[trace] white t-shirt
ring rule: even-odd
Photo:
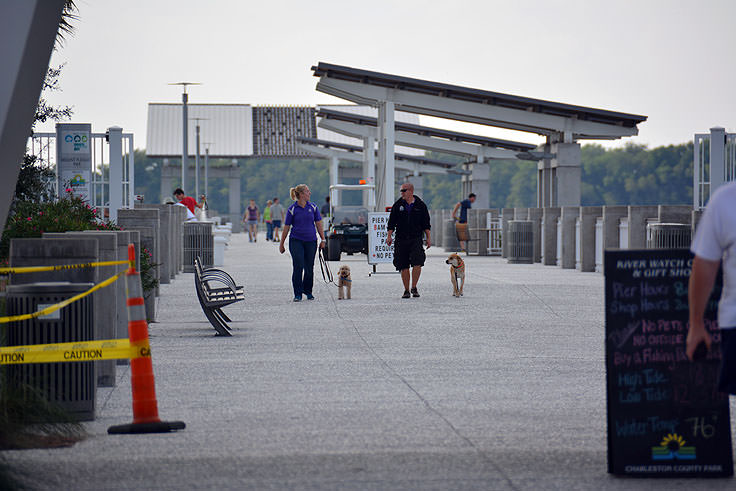
[[[185,208],[187,212],[187,217],[184,221],[197,221],[197,216],[188,209],[184,204],[180,203],[176,203],[175,206],[181,206]]]
[[[722,264],[724,275],[722,296],[719,304],[718,319],[720,328],[736,328],[736,181],[718,188],[711,198],[698,225],[695,237],[691,246],[691,251],[696,255],[704,259],[714,261],[723,260]]]

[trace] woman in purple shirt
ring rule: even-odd
[[[281,254],[285,252],[284,242],[289,234],[289,250],[292,258],[293,268],[292,281],[294,293],[294,302],[301,302],[303,293],[308,300],[313,300],[313,273],[314,261],[317,249],[317,233],[322,241],[318,245],[322,250],[325,245],[325,239],[321,215],[316,204],[309,201],[311,194],[307,184],[300,184],[290,190],[290,198],[295,201],[287,210],[279,248]]]

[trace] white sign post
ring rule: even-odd
[[[387,263],[393,263],[393,243],[390,247],[386,243],[388,218],[390,214],[387,212],[368,213],[368,263],[373,266],[373,272],[369,274],[379,274],[376,270],[376,264]]]

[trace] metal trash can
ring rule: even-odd
[[[668,223],[652,223],[647,225],[647,249],[672,248],[682,248],[686,249],[690,247],[692,238],[692,230],[690,224]]]
[[[185,222],[183,225],[183,234],[184,242],[183,246],[184,258],[183,264],[184,272],[194,272],[194,261],[195,257],[199,256],[202,262],[203,267],[213,267],[214,261],[213,222]]]
[[[533,221],[513,220],[508,221],[508,257],[507,259],[509,264],[533,264]]]
[[[6,367],[8,385],[22,392],[29,386],[38,391],[39,395],[68,413],[73,420],[87,421],[95,419],[96,378],[94,361],[71,362],[10,365]],[[7,325],[7,346],[61,343],[79,341],[90,341],[95,339],[93,302],[91,294],[51,314],[39,318],[13,322]],[[49,282],[10,285],[7,290],[7,308],[9,316],[31,313],[79,294],[92,287],[93,283]]]
[[[457,236],[454,219],[446,219],[443,223],[443,231],[442,235],[443,239],[442,246],[446,252],[455,252],[459,250],[460,246]]]

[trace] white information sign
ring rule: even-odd
[[[91,196],[91,124],[59,123],[57,127],[57,173],[59,180],[59,194],[63,195],[66,189],[71,189],[74,195],[79,196],[86,200],[90,200]]]
[[[385,243],[387,235],[386,231],[390,213],[386,212],[368,213],[368,264],[392,263],[393,259],[393,243],[390,247]]]

